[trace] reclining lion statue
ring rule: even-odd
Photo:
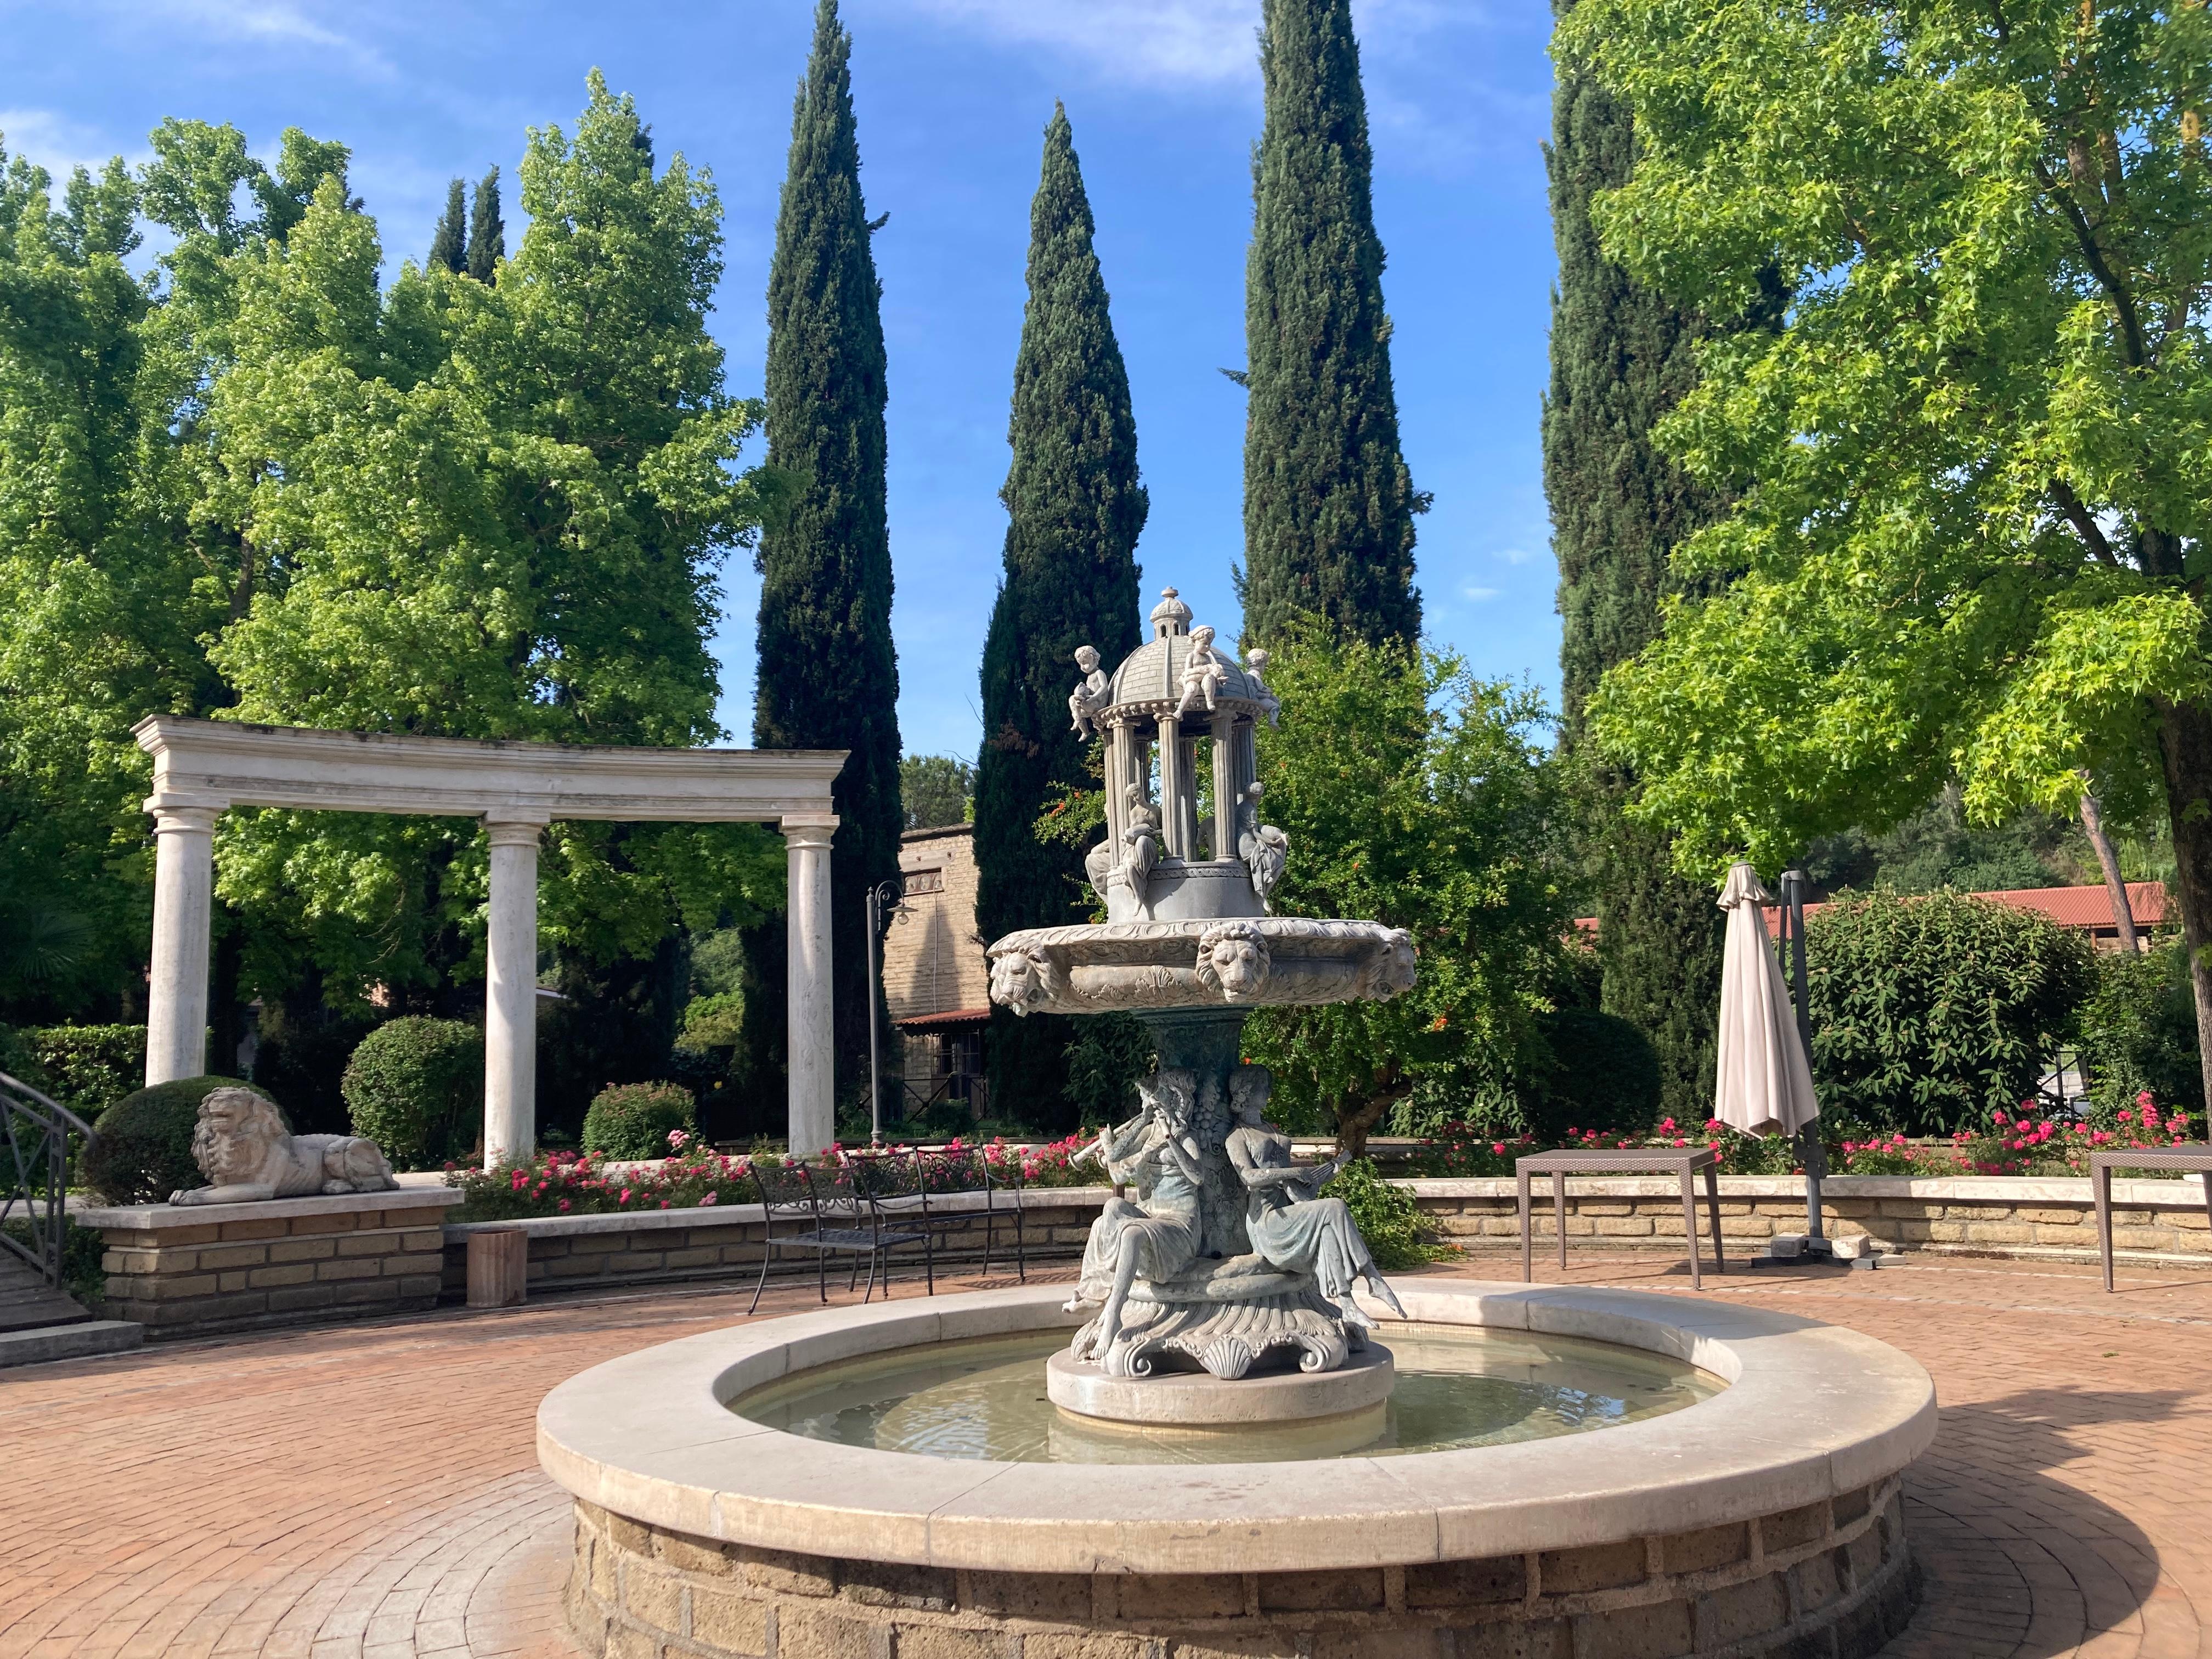
[[[340,1134],[289,1135],[273,1103],[250,1089],[225,1088],[210,1091],[201,1102],[191,1147],[195,1162],[211,1185],[173,1193],[168,1202],[177,1206],[252,1202],[312,1195],[336,1195],[393,1189],[399,1186],[380,1148],[373,1140]]]

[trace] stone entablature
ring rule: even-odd
[[[467,740],[150,716],[132,728],[137,744],[154,758],[153,789],[143,807],[154,817],[156,849],[145,1078],[149,1085],[204,1073],[216,819],[233,805],[475,817],[483,821],[489,853],[485,1033],[485,1165],[528,1158],[534,1151],[538,857],[541,833],[552,820],[775,822],[787,841],[789,1146],[796,1152],[820,1152],[834,1137],[830,850],[836,823],[831,793],[845,751],[676,749]]]
[[[444,1252],[443,1216],[462,1194],[447,1188],[400,1190],[197,1207],[136,1206],[73,1211],[74,1223],[102,1232],[106,1285],[105,1314],[144,1325],[149,1339],[195,1336],[274,1326],[428,1310],[439,1299]]]

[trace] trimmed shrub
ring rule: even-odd
[[[611,1160],[661,1159],[671,1156],[670,1133],[676,1130],[696,1133],[695,1102],[690,1091],[673,1083],[654,1082],[608,1086],[593,1098],[585,1117],[581,1140],[585,1151]]]
[[[31,1029],[21,1034],[52,1084],[45,1091],[61,1103],[89,1121],[141,1085],[145,1067],[146,1027],[142,1024],[66,1025]]]
[[[427,1170],[469,1155],[482,1139],[483,1115],[483,1037],[477,1027],[461,1022],[409,1015],[390,1021],[368,1034],[353,1051],[340,1086],[350,1115],[351,1133],[375,1141],[396,1170]]]
[[[1948,890],[1908,899],[1887,891],[1839,901],[1809,919],[1807,935],[1814,1076],[1825,1113],[1921,1135],[1980,1128],[1993,1109],[2012,1110],[2034,1093],[2041,1066],[2069,1034],[2097,978],[2091,946],[2081,937],[2036,914]]]
[[[1540,1029],[1552,1053],[1551,1063],[1521,1103],[1527,1130],[1546,1142],[1562,1140],[1570,1129],[1646,1133],[1660,1115],[1663,1078],[1656,1048],[1642,1031],[1627,1020],[1591,1007],[1563,1006],[1540,1017]]]
[[[2086,1068],[2093,1114],[2107,1127],[2123,1109],[2134,1110],[2137,1094],[2147,1090],[2161,1106],[2197,1113],[2205,1109],[2196,1018],[2185,945],[2177,938],[2140,955],[2100,954],[2096,960],[2096,986],[2080,1011],[2078,1047]]]
[[[1366,1243],[1378,1268],[1385,1272],[1412,1267],[1437,1258],[1442,1252],[1421,1240],[1416,1202],[1412,1194],[1382,1179],[1372,1160],[1362,1158],[1347,1164],[1323,1191],[1323,1194],[1341,1199]]]
[[[202,1099],[215,1089],[252,1086],[238,1079],[208,1075],[155,1085],[128,1095],[106,1109],[81,1164],[82,1183],[109,1204],[164,1203],[173,1192],[208,1184],[192,1158],[191,1140]]]

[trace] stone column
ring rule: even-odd
[[[486,818],[484,825],[490,848],[486,982],[484,1148],[486,1165],[529,1159],[535,1146],[536,992],[538,955],[537,896],[538,848],[544,822]]]
[[[157,796],[148,799],[144,810],[155,816],[157,853],[150,962],[145,1082],[149,1085],[206,1073],[210,936],[212,891],[211,840],[221,804],[176,802]]]
[[[825,1150],[835,1139],[835,1045],[832,969],[830,848],[837,817],[826,815],[803,818],[786,817],[779,824],[787,847],[787,1036],[788,1144],[794,1156]]]
[[[1182,738],[1179,720],[1172,714],[1163,715],[1158,721],[1158,750],[1161,774],[1160,815],[1164,855],[1187,860],[1192,853],[1185,840],[1185,826],[1190,817],[1190,799],[1195,786],[1187,769],[1188,748]]]
[[[1212,855],[1216,860],[1233,858],[1237,855],[1237,804],[1241,786],[1233,758],[1234,715],[1224,709],[1217,713],[1212,723],[1212,767],[1214,794]]]

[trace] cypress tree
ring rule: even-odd
[[[1094,645],[1109,668],[1139,644],[1139,574],[1133,550],[1147,514],[1147,495],[1139,481],[1131,394],[1093,242],[1095,226],[1064,108],[1058,107],[1047,130],[1027,266],[1028,303],[1015,370],[1009,433],[1012,464],[1000,496],[1010,514],[1000,583],[981,666],[984,740],[975,777],[975,848],[978,867],[977,930],[984,937],[1082,920],[1082,857],[1066,845],[1041,845],[1031,830],[1037,817],[1063,789],[1088,786],[1084,742],[1072,732],[1066,698],[1082,674],[1072,659],[1079,645]],[[993,1100],[1026,1120],[1051,1124],[1068,1116],[1066,1051],[1077,1022],[1044,1014],[1021,1019],[996,1009],[988,1045]]]
[[[1594,194],[1626,180],[1634,155],[1629,114],[1590,80],[1563,72],[1555,86],[1553,138],[1547,155],[1559,269],[1553,309],[1550,385],[1541,421],[1545,481],[1560,574],[1563,749],[1579,758],[1576,772],[1583,853],[1598,894],[1603,1007],[1644,1030],[1660,1055],[1664,1108],[1679,1121],[1701,1121],[1711,1102],[1723,922],[1712,890],[1673,872],[1669,837],[1626,819],[1620,808],[1633,781],[1583,748],[1588,703],[1605,669],[1635,654],[1659,632],[1661,598],[1674,586],[1667,564],[1671,548],[1716,514],[1719,506],[1652,444],[1651,428],[1694,383],[1696,320],[1603,258],[1589,213]]]
[[[464,180],[457,177],[450,182],[447,202],[430,245],[426,268],[441,267],[458,274],[465,268],[466,205]]]
[[[896,876],[900,830],[898,680],[890,625],[892,574],[886,527],[885,356],[869,222],[864,211],[849,71],[850,37],[840,24],[836,0],[820,0],[809,69],[799,88],[768,294],[767,462],[790,483],[785,514],[761,541],[757,562],[763,578],[757,626],[757,746],[849,750],[835,788],[832,944],[841,1104],[865,1090],[871,989],[866,986],[863,897],[872,885]]]
[[[1372,223],[1370,147],[1349,0],[1266,0],[1261,43],[1266,125],[1255,158],[1255,217],[1247,278],[1249,414],[1245,456],[1245,563],[1240,583],[1247,638],[1268,639],[1299,613],[1323,617],[1330,627],[1373,641],[1414,640],[1420,631],[1420,600],[1413,586],[1413,514],[1423,508],[1401,456],[1381,283],[1385,255]]]
[[[495,283],[497,265],[506,256],[498,167],[494,165],[476,187],[470,221],[466,253],[467,274],[489,286]]]

